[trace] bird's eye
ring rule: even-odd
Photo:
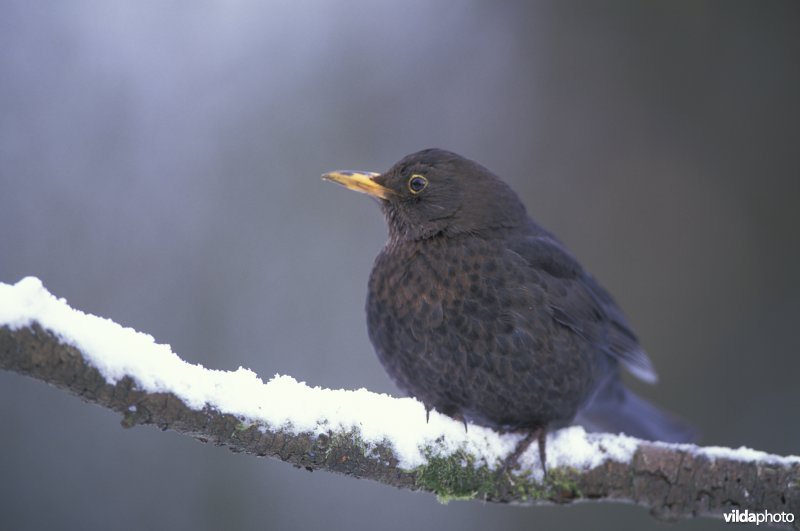
[[[408,188],[411,193],[416,195],[422,191],[426,188],[428,184],[428,180],[424,176],[417,174],[413,174],[410,178],[408,182]]]

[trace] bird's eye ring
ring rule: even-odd
[[[415,195],[420,193],[426,188],[428,184],[428,180],[422,175],[418,174],[413,174],[409,179],[407,185],[410,192]]]

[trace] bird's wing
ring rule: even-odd
[[[612,297],[593,277],[586,273],[578,262],[555,237],[545,233],[534,236],[525,236],[512,240],[509,249],[524,258],[532,268],[547,275],[549,302],[555,320],[575,333],[596,344],[611,356],[619,360],[628,371],[645,382],[653,383],[658,379],[655,370],[647,355],[641,347],[626,318]]]

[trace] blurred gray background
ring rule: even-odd
[[[708,444],[745,445],[780,454],[799,453],[800,283],[800,208],[800,5],[797,1],[730,2],[430,2],[87,1],[55,2],[0,0],[0,281],[10,283],[32,274],[70,305],[152,334],[188,360],[221,369],[251,368],[265,378],[281,372],[316,385],[398,393],[377,361],[368,342],[363,307],[368,273],[386,235],[383,220],[371,200],[319,180],[321,172],[334,169],[384,170],[405,154],[430,146],[451,149],[483,163],[511,183],[536,219],[557,233],[621,303],[662,375],[657,387],[635,386],[641,393],[696,423]],[[7,529],[521,529],[679,529],[653,521],[642,508],[612,504],[525,508],[465,502],[439,505],[433,497],[326,473],[301,471],[279,461],[242,456],[153,428],[121,429],[118,416],[21,376],[1,373],[0,383],[0,527]],[[679,523],[681,529],[723,529],[721,521]]]

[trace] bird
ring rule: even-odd
[[[683,443],[695,439],[694,427],[637,395],[622,383],[622,369],[648,384],[657,382],[655,369],[618,304],[555,235],[534,221],[513,189],[483,165],[449,151],[433,148],[406,155],[386,172],[336,171],[323,174],[323,178],[377,199],[388,226],[388,239],[375,260],[369,279],[366,307],[368,336],[381,363],[399,389],[423,403],[427,415],[433,410],[463,422],[489,427],[499,432],[524,434],[506,462],[511,468],[534,441],[538,441],[540,462],[546,473],[546,432],[578,423],[590,431],[621,433],[643,439]]]

